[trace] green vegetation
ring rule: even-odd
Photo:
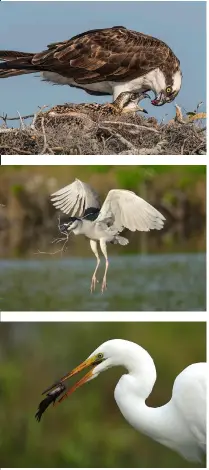
[[[157,188],[161,182],[165,188],[171,186],[193,192],[194,186],[200,181],[205,182],[206,172],[206,165],[139,165],[135,166],[127,165],[100,165],[72,166],[66,166],[5,166],[0,168],[0,188],[5,180],[12,178],[15,182],[14,185],[18,189],[23,187],[18,181],[23,181],[27,178],[40,177],[47,179],[52,177],[57,179],[60,184],[68,183],[76,177],[81,178],[90,182],[92,181],[96,184],[105,183],[115,182],[120,187],[135,190],[140,189],[140,184],[151,183]]]
[[[113,338],[121,338],[137,342],[149,351],[155,362],[158,375],[156,385],[146,404],[153,406],[161,406],[170,399],[174,378],[190,363],[206,360],[206,325],[202,323],[186,323],[177,321],[164,323],[62,323],[16,323],[0,324],[0,395],[0,463],[1,467],[144,467],[154,468],[159,467],[171,468],[196,466],[184,460],[175,453],[137,432],[126,422],[116,405],[113,394],[116,383],[124,371],[120,368],[114,368],[101,374],[97,379],[83,386],[59,406],[47,410],[40,423],[36,422],[34,416],[38,405],[42,398],[41,392],[54,381],[80,363],[97,347],[106,340]],[[75,377],[69,384],[75,383]]]
[[[192,237],[192,245],[195,241],[194,251],[205,250],[206,181],[206,165],[112,165],[58,166],[6,166],[0,168],[0,203],[5,207],[0,206],[0,257],[21,255],[30,251],[46,251],[53,238],[57,236],[57,213],[50,203],[50,194],[78,178],[89,183],[101,196],[102,202],[110,189],[117,188],[128,189],[134,191],[153,205],[166,216],[166,225],[164,230],[157,234],[155,233],[131,235],[132,243],[127,247],[126,252],[135,252],[141,250],[140,240],[145,240],[149,251],[172,251],[171,246],[175,244],[173,251],[182,251],[181,244],[186,251],[191,251],[188,239]],[[80,237],[76,237],[73,241],[73,248],[72,255],[87,256],[86,241]],[[158,241],[157,246],[154,242],[151,249],[152,240]],[[115,253],[119,247],[114,247]]]

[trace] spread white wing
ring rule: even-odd
[[[98,194],[87,184],[83,182],[76,178],[75,181],[61,189],[51,195],[51,200],[56,209],[60,209],[63,213],[69,214],[69,213],[73,216],[77,215],[78,217],[83,216],[87,208],[100,208],[100,203]]]
[[[165,217],[152,206],[133,192],[126,190],[110,190],[103,204],[96,222],[97,223],[107,220],[111,220],[114,227],[121,231],[125,228],[129,229],[131,231],[148,231],[152,229],[155,229],[159,230],[163,228]]]

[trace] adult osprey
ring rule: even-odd
[[[121,92],[140,92],[153,91],[155,96],[151,104],[158,106],[171,102],[177,95],[181,87],[182,75],[179,61],[167,44],[160,40],[142,33],[129,30],[121,26],[111,28],[91,30],[73,37],[69,40],[61,42],[50,44],[47,50],[40,53],[28,53],[13,51],[0,51],[0,74],[0,78],[36,72],[41,72],[45,80],[58,84],[71,86],[84,89],[88,93],[94,95],[113,95],[114,101]]]

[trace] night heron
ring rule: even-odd
[[[125,229],[132,231],[149,231],[153,229],[160,230],[163,228],[165,217],[152,206],[133,192],[128,190],[116,189],[110,190],[102,206],[101,206],[98,194],[87,184],[77,179],[74,182],[57,191],[51,195],[51,199],[54,206],[66,214],[70,214],[68,222],[60,225],[60,231],[68,234],[72,232],[76,235],[84,235],[90,239],[90,246],[97,259],[96,267],[92,277],[91,288],[91,292],[95,289],[97,281],[96,275],[100,262],[97,246],[97,242],[101,243],[99,244],[106,261],[105,270],[101,288],[102,292],[108,287],[106,281],[108,266],[107,243],[126,245],[130,242],[119,234]]]

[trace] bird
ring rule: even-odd
[[[120,115],[126,113],[135,113],[139,111],[148,114],[146,110],[138,105],[138,103],[141,99],[148,98],[150,99],[150,97],[147,93],[141,94],[134,92],[122,92],[116,99],[113,103],[97,104],[99,103],[79,103],[81,104],[66,103],[63,105],[57,105],[53,107],[49,110],[43,113],[39,113],[36,120],[36,125],[41,123],[42,117],[44,117],[45,121],[50,122],[55,119],[59,119],[60,120],[72,117],[78,117],[82,115],[87,115],[93,119],[98,119],[98,117],[105,118],[109,116],[115,116]]]
[[[42,393],[47,393],[85,368],[90,367],[88,373],[73,386],[59,399],[57,403],[61,402],[83,384],[95,378],[102,372],[114,366],[124,366],[128,373],[122,376],[116,386],[114,393],[115,400],[122,414],[131,426],[161,444],[175,451],[187,460],[194,461],[200,461],[206,450],[206,398],[207,364],[203,362],[189,365],[175,379],[172,392],[172,396],[169,402],[162,406],[153,408],[146,405],[146,400],[151,393],[157,377],[154,361],[148,352],[141,346],[133,342],[121,339],[111,339],[101,345],[82,363]]]
[[[97,246],[98,240],[106,262],[103,280],[101,289],[102,293],[107,289],[107,274],[109,263],[107,253],[107,243],[118,244],[124,246],[129,243],[128,239],[119,234],[125,229],[132,231],[149,231],[153,229],[159,230],[163,228],[165,217],[151,205],[132,191],[121,189],[111,189],[108,193],[103,205],[101,206],[98,193],[92,189],[90,185],[76,178],[74,182],[57,191],[51,195],[51,201],[55,208],[60,210],[66,214],[70,214],[69,221],[59,224],[60,232],[68,236],[72,232],[76,235],[82,234],[90,240],[90,246],[97,260],[91,283],[91,293],[95,290],[98,281],[96,276],[100,261]]]
[[[123,92],[127,91],[136,92],[144,92],[153,91],[154,97],[150,102],[155,106],[160,106],[172,102],[180,91],[182,80],[182,74],[179,60],[168,45],[161,40],[143,33],[128,29],[123,26],[115,26],[110,28],[96,29],[86,31],[67,40],[53,43],[48,45],[46,50],[38,53],[33,53],[5,50],[0,50],[0,79],[28,73],[40,72],[44,80],[57,84],[80,88],[92,95],[113,95],[113,101]]]

